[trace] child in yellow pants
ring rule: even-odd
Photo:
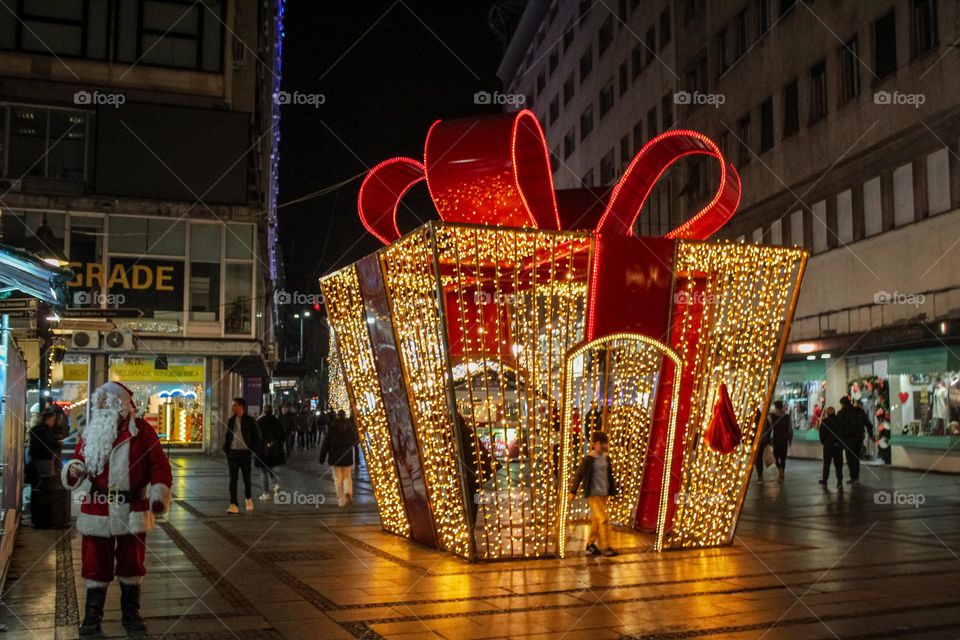
[[[610,518],[607,506],[607,497],[616,495],[616,489],[608,452],[608,436],[602,432],[596,431],[591,434],[591,449],[580,463],[569,490],[571,502],[581,486],[592,512],[592,516],[586,551],[587,555],[615,556],[619,554],[610,546]]]

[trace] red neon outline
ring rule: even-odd
[[[511,137],[511,163],[514,182],[525,208],[533,224],[533,228],[539,228],[539,221],[528,203],[524,191],[520,185],[516,155],[517,145],[517,131],[521,119],[527,117],[531,118],[535,126],[535,132],[541,144],[546,171],[548,187],[554,216],[556,223],[555,230],[562,230],[556,198],[556,192],[552,178],[552,172],[549,157],[549,152],[543,130],[535,113],[527,108],[517,112],[512,128]]]
[[[591,271],[590,278],[590,285],[588,291],[589,297],[587,323],[586,332],[587,340],[591,341],[594,339],[597,296],[601,246],[602,246],[600,231],[594,233],[594,248],[592,264],[588,263],[588,267]]]
[[[397,212],[400,201],[404,195],[408,191],[420,181],[425,179],[425,166],[417,160],[411,158],[398,156],[382,161],[369,170],[360,187],[358,194],[358,211],[362,224],[369,232],[386,245],[390,244],[401,236],[397,223]],[[397,163],[412,166],[420,170],[424,175],[414,179],[404,187],[396,197],[393,207],[392,219],[394,236],[391,240],[378,233],[368,221],[366,212],[363,207],[364,191],[368,184],[385,167]],[[382,186],[387,187],[381,181]]]
[[[423,164],[425,172],[426,183],[431,200],[434,204],[435,208],[442,219],[442,215],[439,208],[436,204],[437,202],[431,183],[428,170],[426,168],[428,165],[427,151],[429,147],[430,138],[434,130],[443,120],[438,118],[429,128],[424,141],[423,158]]]
[[[678,129],[665,132],[648,141],[633,159],[621,179],[613,189],[605,211],[596,227],[597,232],[603,231],[614,208],[621,189],[630,181],[634,171],[639,163],[647,161],[651,149],[665,140],[678,137],[690,138],[706,145],[708,149],[691,149],[673,156],[660,166],[656,177],[650,184],[631,220],[626,226],[626,235],[633,235],[633,227],[651,191],[665,171],[675,163],[687,155],[698,154],[709,155],[717,159],[721,167],[720,182],[718,188],[710,202],[695,215],[663,236],[668,238],[689,237],[704,239],[723,226],[735,212],[741,198],[739,177],[731,165],[732,174],[736,179],[736,197],[734,205],[727,212],[726,207],[717,208],[718,203],[726,195],[727,183],[727,163],[716,144],[706,136],[696,131],[685,129]],[[719,223],[711,223],[705,216],[715,210],[723,216]],[[704,234],[704,229],[699,228],[707,225],[709,232]]]

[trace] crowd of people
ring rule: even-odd
[[[819,438],[823,451],[823,460],[820,484],[825,485],[829,482],[831,466],[835,471],[837,489],[843,489],[843,464],[845,458],[848,471],[847,484],[858,484],[860,477],[860,466],[865,453],[865,442],[874,438],[873,426],[863,408],[854,404],[848,396],[840,398],[840,411],[831,406],[826,407],[819,423]],[[773,404],[773,410],[762,425],[758,425],[757,434],[759,441],[755,465],[758,481],[763,482],[764,467],[775,464],[778,470],[778,482],[784,482],[787,453],[793,440],[793,428],[790,414],[782,401],[778,400]],[[879,438],[890,437],[882,432],[878,433]]]
[[[239,514],[238,485],[241,478],[244,485],[244,506],[248,513],[254,509],[253,497],[252,470],[256,466],[260,470],[262,486],[261,501],[271,500],[281,490],[279,469],[297,452],[303,452],[319,446],[319,462],[328,463],[332,470],[339,506],[344,507],[353,502],[352,473],[356,459],[359,440],[354,422],[343,410],[335,412],[331,407],[323,412],[311,411],[307,406],[283,405],[278,417],[270,405],[265,406],[262,415],[256,420],[247,414],[247,407],[243,398],[234,398],[222,448],[226,455],[228,464],[230,502],[227,513]]]

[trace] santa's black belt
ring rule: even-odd
[[[107,488],[92,484],[90,494],[96,497],[101,496],[106,498],[107,503],[120,504],[129,503],[146,498],[146,486],[137,489],[124,491],[112,488]]]

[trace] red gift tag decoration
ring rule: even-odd
[[[735,450],[742,440],[742,433],[737,421],[734,409],[727,390],[726,384],[721,384],[719,389],[710,424],[706,431],[704,436],[710,448],[722,454],[728,454]]]

